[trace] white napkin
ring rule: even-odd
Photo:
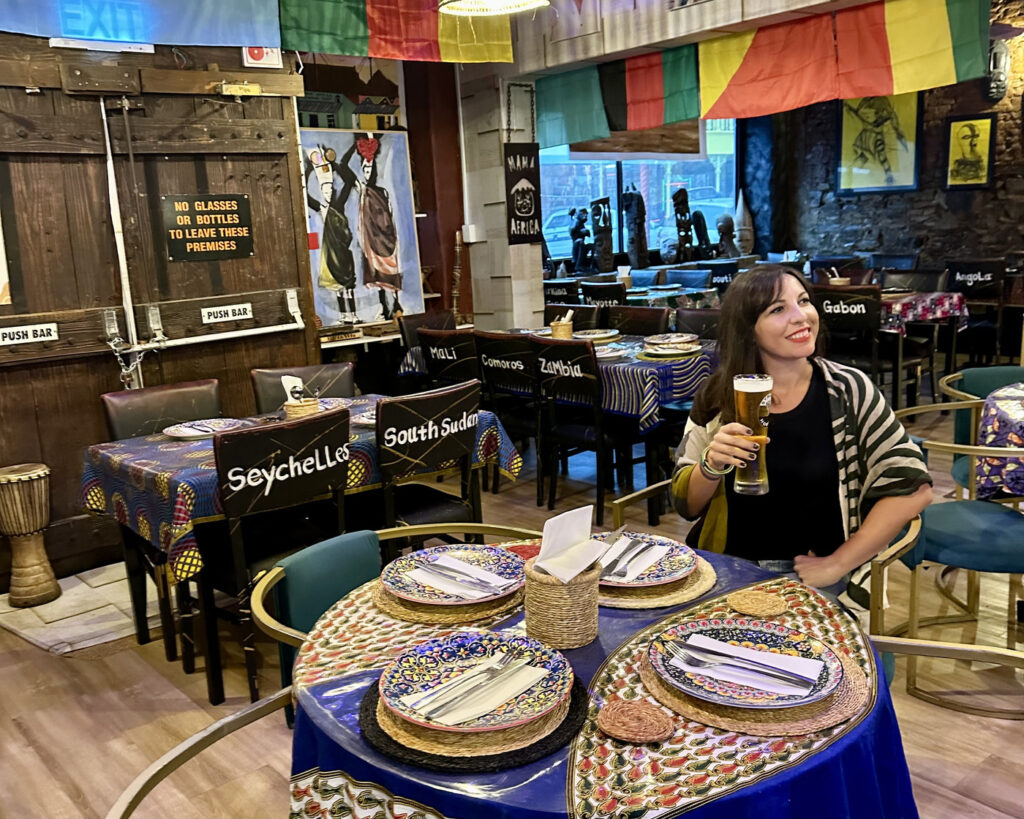
[[[407,572],[407,576],[419,583],[465,599],[477,599],[492,596],[492,592],[472,588],[455,580],[450,580],[428,570],[418,568]],[[440,554],[432,562],[465,572],[481,580],[504,589],[514,584],[517,580],[503,577],[445,554]]]
[[[593,506],[588,505],[548,519],[545,523],[540,551],[534,565],[566,583],[600,559],[610,547],[608,543],[591,539],[590,534]]]
[[[736,646],[701,635],[695,634],[689,637],[686,642],[698,647],[704,647],[723,652],[735,657],[754,660],[784,671],[789,671],[817,678],[823,665],[822,661],[806,658],[778,654]],[[668,663],[684,670],[713,678],[783,695],[802,695],[807,693],[807,689],[762,675],[752,669],[748,671],[740,668],[723,666],[707,667],[690,666],[680,659],[672,657]],[[723,658],[723,662],[729,661]]]
[[[499,677],[496,684],[485,683],[480,688],[460,697],[460,704],[442,716],[433,717],[433,721],[449,727],[473,720],[491,712],[506,702],[518,696],[535,685],[550,673],[547,669],[530,665],[526,665]]]
[[[286,403],[296,403],[292,396],[293,391],[297,388],[301,395],[304,385],[302,379],[294,376],[284,375],[280,377],[286,396]]]

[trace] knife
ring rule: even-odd
[[[647,545],[640,539],[634,538],[630,542],[623,550],[621,554],[602,570],[601,579],[607,578],[621,567],[624,563],[628,563],[630,559]]]
[[[415,560],[417,567],[436,574],[456,582],[484,591],[495,593],[502,591],[502,587],[480,578],[474,576],[462,570],[435,562]]]
[[[458,693],[452,696],[444,697],[445,703],[434,703],[426,709],[419,710],[431,719],[444,715],[460,705],[463,697],[468,696],[483,688],[490,687],[521,668],[530,664],[531,658],[521,658],[512,662],[493,675],[486,675],[486,679],[472,681],[469,685],[459,689]]]
[[[708,648],[693,645],[685,641],[679,648],[697,655],[703,654],[712,658],[721,659],[723,663],[743,666],[761,673],[797,681],[803,684],[813,684],[817,683],[817,678],[810,678],[797,672],[784,669],[768,664]],[[669,646],[670,653],[678,647],[667,641],[664,645]]]
[[[413,708],[418,710],[435,700],[439,700],[468,681],[478,676],[493,667],[500,655],[494,654],[488,661],[482,662],[447,681],[426,691],[423,695],[409,705]]]

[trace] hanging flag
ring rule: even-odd
[[[589,66],[581,69],[540,78],[535,82],[537,135],[539,146],[543,148],[608,137],[610,133],[608,122],[602,102],[601,88],[597,67]]]
[[[697,73],[697,50],[693,44],[656,53],[598,65],[602,97],[610,131],[642,130],[684,120],[697,118],[700,112]]]
[[[280,8],[282,48],[301,51],[413,61],[474,62],[513,62],[510,26],[508,16],[465,17],[439,13],[436,0],[279,0]]]
[[[846,98],[899,94],[958,83],[983,76],[988,69],[990,0],[880,0],[870,4],[836,12],[835,20],[838,61],[839,97]]]
[[[763,116],[838,98],[838,84],[832,18],[829,13],[704,41],[699,44],[701,116],[705,118],[730,118]]]

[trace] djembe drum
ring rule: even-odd
[[[62,591],[56,580],[45,550],[43,531],[49,523],[49,467],[43,464],[21,464],[0,469],[0,534],[6,535],[11,542],[12,565],[9,604],[15,607],[25,607],[38,605],[57,599]]]

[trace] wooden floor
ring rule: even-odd
[[[52,656],[0,629],[0,817],[101,817],[138,772],[179,741],[248,702],[240,654],[227,632],[226,703],[217,707],[207,705],[203,674],[184,675],[177,664],[166,663],[159,642],[140,647],[128,639],[63,657]],[[893,693],[921,817],[1019,817],[1024,815],[1024,745],[1021,723],[972,717],[925,704],[903,693],[903,660],[898,660]],[[277,713],[224,740],[176,772],[141,804],[136,816],[209,817],[287,817],[291,734]],[[981,688],[999,694],[988,699],[1024,708],[1024,675],[943,660],[921,661],[921,683],[964,692]],[[948,627],[934,633],[947,640],[977,639],[999,645],[1023,641],[1024,635],[1006,626],[1007,582],[986,578],[982,585],[983,625]],[[503,482],[499,495],[485,495],[485,520],[540,529],[548,512],[535,506],[531,456],[518,483]],[[593,499],[593,462],[580,457],[572,462],[574,480],[563,479],[557,509],[563,511]],[[910,572],[899,565],[890,583],[891,616],[898,622]],[[264,693],[279,687],[276,650],[262,644]],[[950,493],[949,465],[932,458],[938,496]],[[657,532],[682,538],[688,524],[667,514]],[[925,587],[926,612],[940,610],[940,599],[929,582]],[[640,530],[649,530],[641,507],[635,508],[628,522]],[[950,422],[941,418],[934,423],[941,429]]]

